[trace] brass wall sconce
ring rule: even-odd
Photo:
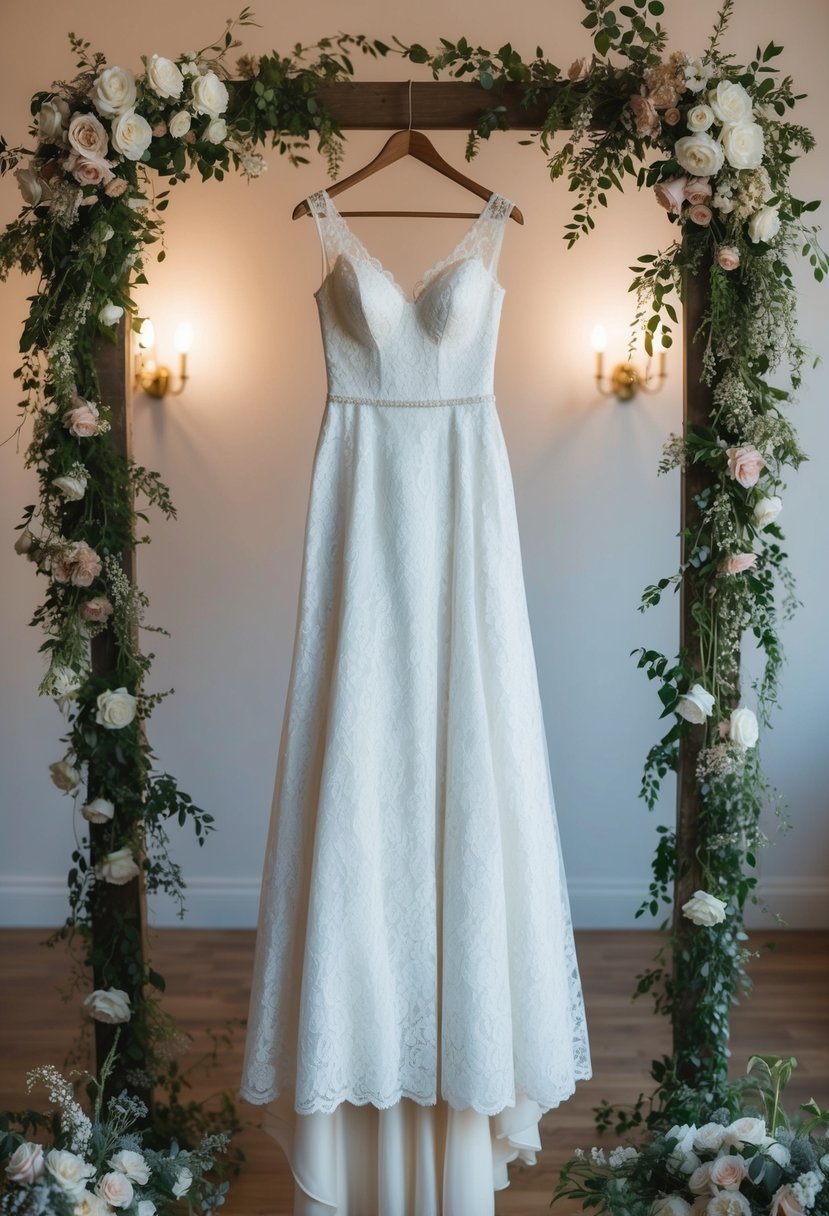
[[[598,325],[593,329],[592,344],[596,356],[595,365],[595,381],[600,394],[607,397],[615,396],[619,401],[628,401],[635,397],[639,391],[653,394],[659,391],[667,376],[665,350],[659,350],[657,373],[653,375],[651,369],[651,361],[649,357],[643,374],[631,361],[618,362],[611,370],[608,385],[604,385],[604,356],[607,340],[606,332],[603,326]],[[654,334],[653,342],[657,342],[659,336]]]
[[[177,387],[173,387],[174,375],[166,365],[157,363],[155,355],[155,333],[152,321],[145,319],[140,328],[138,339],[138,350],[135,360],[134,386],[157,399],[161,399],[168,395],[181,395],[188,379],[187,358],[192,344],[193,330],[189,323],[183,322],[178,325],[175,332],[174,344],[179,357],[179,367],[177,379]]]

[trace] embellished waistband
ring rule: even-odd
[[[376,406],[411,407],[423,408],[428,407],[442,407],[460,405],[474,405],[492,403],[496,400],[493,394],[487,394],[463,397],[428,399],[387,399],[329,394],[326,401],[337,404],[356,404]]]

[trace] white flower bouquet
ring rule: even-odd
[[[0,1213],[4,1216],[98,1216],[115,1213],[133,1216],[161,1216],[176,1211],[210,1213],[223,1205],[229,1184],[210,1177],[217,1154],[225,1151],[229,1137],[225,1134],[205,1136],[196,1149],[183,1149],[175,1142],[163,1150],[145,1146],[143,1128],[148,1112],[145,1104],[125,1091],[104,1101],[104,1090],[115,1059],[114,1047],[98,1078],[84,1077],[96,1099],[91,1118],[76,1100],[73,1085],[52,1066],[40,1066],[27,1074],[27,1090],[43,1084],[55,1109],[51,1115],[4,1116],[0,1122]],[[37,1140],[26,1137],[49,1130],[49,1137]]]
[[[756,1055],[749,1062],[750,1081],[730,1087],[725,1106],[713,1111],[705,1109],[706,1095],[685,1094],[685,1112],[696,1110],[696,1122],[676,1124],[641,1146],[616,1148],[607,1153],[595,1147],[588,1155],[579,1149],[564,1168],[555,1198],[577,1199],[584,1208],[619,1216],[825,1216],[829,1213],[829,1144],[826,1137],[829,1114],[812,1101],[795,1118],[786,1118],[779,1099],[797,1061]],[[756,1110],[745,1104],[750,1088],[761,1098]]]

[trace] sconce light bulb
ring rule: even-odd
[[[598,354],[605,353],[607,342],[607,335],[605,327],[601,325],[596,325],[593,329],[591,339],[593,350]]]
[[[191,349],[193,340],[193,326],[188,322],[182,322],[177,325],[174,338],[175,349],[180,354],[185,355],[189,353]]]
[[[148,350],[154,347],[155,343],[155,336],[153,322],[148,318],[143,321],[139,331],[138,343],[141,350]]]

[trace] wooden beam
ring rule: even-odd
[[[315,95],[344,129],[396,130],[409,127],[430,130],[467,130],[475,125],[482,112],[491,108],[503,106],[505,119],[514,130],[537,130],[543,125],[552,97],[529,106],[525,105],[526,86],[512,83],[496,92],[466,81],[412,81],[411,86],[411,125],[409,103],[409,82],[340,82],[320,88]]]

